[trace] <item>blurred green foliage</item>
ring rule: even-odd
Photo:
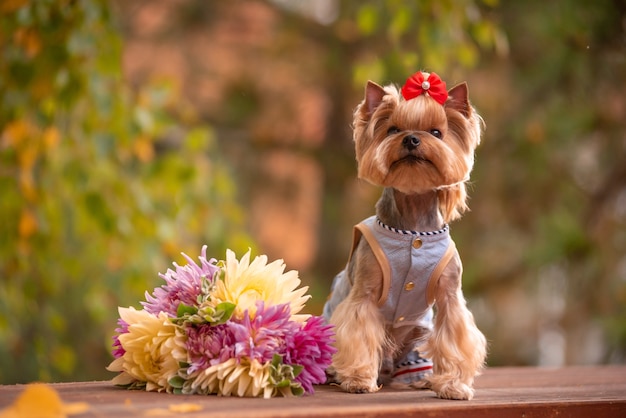
[[[221,258],[226,245],[239,252],[252,244],[243,227],[243,212],[235,201],[235,186],[220,154],[211,128],[201,125],[178,94],[174,85],[156,81],[131,91],[121,75],[121,38],[111,19],[108,1],[86,0],[10,0],[0,4],[0,286],[0,383],[111,377],[102,369],[109,361],[109,339],[115,327],[116,306],[136,304],[146,290],[158,285],[157,271],[164,271],[182,250],[195,259],[204,243],[209,245],[209,255]]]
[[[506,31],[511,53],[505,61],[490,59],[482,63],[483,71],[491,80],[475,99],[484,105],[487,124],[486,140],[478,151],[478,163],[473,177],[477,185],[472,201],[471,228],[485,231],[501,250],[486,252],[483,245],[468,245],[467,259],[475,259],[465,275],[476,291],[485,295],[496,315],[484,329],[500,341],[490,360],[495,364],[586,364],[624,361],[626,357],[626,216],[623,208],[626,195],[626,101],[623,87],[626,83],[625,3],[611,0],[591,1],[562,0],[555,2],[533,0],[525,2],[503,2],[498,14],[501,27]],[[515,322],[520,313],[529,318],[521,330],[537,345],[530,349],[514,339],[504,342],[500,330]],[[504,290],[524,290],[526,300],[501,310],[502,302],[497,300]],[[541,339],[547,335],[558,335],[562,342],[544,343]]]
[[[240,253],[253,244],[248,232],[255,196],[280,201],[281,193],[298,197],[297,182],[272,181],[262,161],[274,151],[314,165],[322,175],[314,263],[301,277],[312,289],[315,303],[323,303],[330,281],[345,263],[351,225],[372,210],[379,190],[355,191],[354,153],[348,123],[366,80],[400,84],[417,69],[438,72],[449,84],[468,79],[472,100],[488,124],[472,176],[470,211],[452,230],[464,263],[464,289],[480,326],[491,342],[490,365],[622,362],[626,355],[625,219],[626,163],[624,118],[626,74],[623,2],[580,0],[506,2],[495,0],[421,1],[384,0],[336,1],[336,17],[322,23],[287,6],[312,3],[283,0],[232,2],[145,0],[111,2],[103,0],[4,0],[0,10],[0,382],[110,378],[105,369],[118,306],[136,305],[144,292],[161,283],[157,276],[183,251],[195,259],[202,244],[209,244],[209,254],[220,257],[227,246]],[[131,87],[120,71],[123,42],[138,39],[145,45],[166,43],[183,52],[186,80],[135,75]],[[297,122],[303,86],[322,97],[311,117],[324,133],[319,142],[306,143]],[[195,87],[208,80],[226,91],[220,103],[203,102]],[[207,70],[193,41],[198,41],[224,61],[220,72]],[[154,5],[155,16],[167,16],[161,29],[142,28],[142,13]],[[232,19],[228,40],[213,36],[227,19]],[[273,82],[291,77],[296,80],[270,89]],[[261,14],[236,13],[238,9],[253,10]]]
[[[413,1],[391,0],[392,1],[341,2],[342,16],[355,16],[358,29],[361,35],[359,41],[368,45],[369,51],[353,68],[354,80],[357,85],[364,85],[368,79],[384,82],[399,82],[404,80],[417,69],[435,69],[443,74],[454,69],[468,69],[477,65],[481,51],[501,50],[506,48],[506,42],[503,31],[486,12],[498,4],[498,0],[484,1],[465,0],[449,1]]]

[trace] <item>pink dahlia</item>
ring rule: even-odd
[[[128,332],[128,325],[122,318],[118,318],[117,325],[118,323],[118,328],[115,329],[115,334],[113,337],[113,347],[114,349],[112,354],[116,359],[123,356],[125,353],[125,351],[121,344],[119,340],[120,335]]]
[[[166,284],[154,290],[153,295],[149,295],[146,291],[146,302],[140,302],[146,311],[156,315],[160,312],[165,312],[171,317],[176,317],[178,307],[181,302],[190,306],[198,305],[198,298],[202,293],[202,286],[204,279],[212,283],[215,273],[220,269],[215,264],[217,260],[213,259],[207,260],[206,255],[207,245],[202,247],[199,266],[184,253],[182,254],[189,263],[184,266],[180,267],[177,263],[173,263],[176,269],[175,271],[168,269],[165,274],[159,273],[159,276],[165,280]]]
[[[233,356],[233,350],[234,340],[229,328],[226,324],[212,326],[208,324],[203,324],[198,326],[192,325],[186,328],[187,339],[186,346],[190,365],[187,372],[191,374],[197,371],[205,370],[214,365],[224,362]]]
[[[326,368],[330,366],[332,357],[336,350],[332,345],[334,341],[334,333],[331,325],[327,325],[322,317],[318,316],[312,316],[302,326],[290,339],[284,360],[285,364],[299,365],[303,367],[302,372],[294,379],[309,393],[314,393],[313,384],[323,384],[326,379],[325,372]]]
[[[256,306],[256,313],[252,319],[247,310],[240,321],[229,320],[228,325],[236,342],[234,346],[234,356],[240,360],[245,357],[251,360],[256,360],[263,364],[272,360],[274,354],[283,355],[286,347],[284,342],[299,329],[300,323],[290,320],[291,316],[290,307],[288,303],[265,307],[264,301],[257,301]]]

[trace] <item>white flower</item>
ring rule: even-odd
[[[310,315],[297,315],[303,308],[310,296],[306,294],[308,287],[297,288],[301,282],[298,276],[298,272],[294,270],[284,272],[286,266],[282,260],[277,260],[267,265],[268,259],[266,255],[258,256],[250,263],[250,250],[238,261],[233,251],[227,250],[223,279],[216,281],[215,287],[211,293],[211,299],[212,303],[230,302],[236,305],[234,316],[241,319],[246,309],[252,317],[256,314],[256,301],[264,301],[266,306],[278,305],[288,303],[292,314],[292,319],[303,323]]]
[[[166,313],[162,312],[157,316],[146,311],[119,307],[120,318],[128,324],[128,332],[119,335],[120,344],[125,351],[123,355],[112,362],[107,369],[111,371],[122,372],[112,380],[114,384],[127,385],[136,382],[146,382],[146,390],[151,391],[171,390],[168,380],[177,374],[179,367],[179,360],[186,358],[183,342],[177,332],[177,326],[171,322]]]
[[[210,367],[196,376],[192,386],[194,392],[203,393],[214,393],[221,396],[256,397],[262,396],[267,399],[279,393],[283,394],[283,396],[289,396],[291,392],[284,393],[271,382],[270,377],[270,362],[262,364],[256,360],[249,361],[244,359],[240,362],[233,357],[225,362]]]

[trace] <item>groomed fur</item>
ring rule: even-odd
[[[337,354],[333,357],[333,367],[335,376],[341,383],[342,388],[349,392],[374,392],[379,389],[377,379],[382,360],[386,352],[391,351],[391,344],[387,337],[382,316],[376,304],[378,284],[369,282],[366,278],[380,275],[380,269],[366,242],[362,241],[359,245],[359,249],[349,267],[349,274],[356,278],[357,282],[349,296],[336,309],[331,319],[331,323],[335,326]]]
[[[472,313],[466,307],[466,303],[462,293],[461,284],[462,267],[460,258],[457,253],[455,257],[444,271],[436,287],[436,312],[434,330],[429,337],[426,344],[420,348],[420,352],[432,359],[434,368],[432,376],[428,379],[432,390],[436,392],[439,397],[446,399],[472,399],[474,394],[472,387],[475,376],[479,374],[483,367],[486,354],[486,339],[476,326]]]
[[[424,94],[405,102],[395,86],[382,87],[368,81],[364,101],[355,109],[353,125],[358,177],[385,188],[376,208],[377,217],[386,224],[401,229],[424,231],[439,230],[443,224],[458,218],[467,208],[466,184],[474,163],[474,151],[480,142],[482,120],[469,102],[467,86],[464,82],[450,90],[448,99],[443,106]],[[381,294],[382,271],[367,241],[361,238],[345,271],[352,285],[347,297],[337,305],[329,321],[335,326],[337,352],[333,359],[332,371],[343,389],[349,392],[374,392],[378,390],[379,373],[393,364],[396,355],[420,343],[419,352],[433,360],[433,374],[426,381],[414,382],[413,387],[430,387],[439,397],[447,399],[471,399],[474,393],[472,387],[475,377],[481,372],[486,354],[486,339],[476,326],[471,312],[467,309],[461,288],[462,263],[456,250],[434,286],[435,316],[433,329],[421,327],[393,327],[385,322],[377,303]],[[413,138],[414,146],[407,146],[407,138]]]
[[[387,130],[393,123],[393,118],[404,120],[410,119],[413,115],[437,114],[439,119],[446,118],[446,124],[450,141],[441,151],[450,154],[465,155],[465,159],[447,179],[438,189],[440,210],[446,223],[459,218],[468,209],[467,200],[466,182],[473,167],[474,159],[473,151],[480,143],[483,123],[482,119],[476,111],[461,99],[451,96],[443,108],[427,96],[420,96],[407,102],[402,99],[400,92],[396,86],[391,85],[383,88],[378,86],[385,95],[381,97],[367,96],[354,111],[353,134],[358,165],[358,177],[367,180],[376,185],[397,187],[402,185],[393,184],[380,160],[381,157],[376,158],[378,148],[386,146],[385,142],[377,144],[381,137],[385,137]],[[462,93],[467,94],[466,85],[460,84]],[[377,86],[374,82],[369,82],[368,86]],[[420,120],[411,121],[418,124]]]

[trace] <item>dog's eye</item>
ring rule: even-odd
[[[442,139],[442,134],[440,130],[436,129],[432,129],[428,132],[431,132],[429,133],[439,139]]]
[[[400,129],[395,126],[393,126],[388,129],[387,134],[390,135],[396,134],[400,132]]]

